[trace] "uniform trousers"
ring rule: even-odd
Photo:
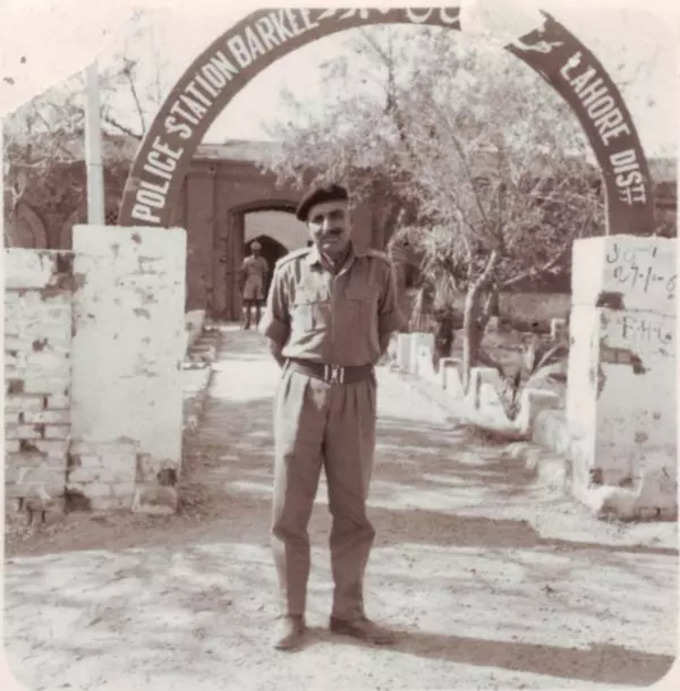
[[[281,606],[284,614],[303,615],[305,610],[307,584],[310,567],[310,544],[307,530],[322,465],[326,473],[329,507],[332,517],[330,540],[331,565],[334,582],[332,616],[350,620],[364,615],[362,586],[364,573],[375,532],[366,515],[366,501],[372,468],[375,443],[376,401],[376,382],[373,374],[367,379],[351,384],[328,383],[284,367],[275,399],[274,416],[275,450],[273,503],[272,544],[281,593]]]

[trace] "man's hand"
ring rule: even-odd
[[[380,335],[379,340],[380,356],[382,357],[386,352],[389,346],[391,338],[392,332],[387,332]]]

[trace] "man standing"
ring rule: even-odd
[[[375,446],[376,382],[373,366],[388,346],[390,334],[401,326],[392,267],[386,256],[376,251],[356,252],[351,241],[347,190],[337,185],[313,189],[301,202],[295,215],[307,224],[313,244],[278,260],[260,330],[270,339],[271,352],[283,369],[276,397],[274,417],[275,452],[272,541],[282,600],[282,615],[274,643],[276,648],[289,650],[299,647],[303,639],[306,589],[310,566],[310,547],[307,529],[322,464],[326,474],[332,523],[330,546],[334,591],[330,631],[353,636],[375,643],[392,643],[392,635],[365,617],[363,598],[363,576],[375,532],[366,515],[366,502]]]
[[[249,330],[251,322],[251,310],[255,305],[255,324],[259,324],[261,305],[265,298],[265,291],[266,277],[269,271],[267,260],[261,256],[261,244],[257,241],[253,241],[250,246],[252,254],[244,258],[242,266],[240,279],[242,296],[245,310],[245,319],[244,328]]]

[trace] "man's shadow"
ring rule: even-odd
[[[673,656],[645,652],[620,646],[604,644],[594,644],[587,648],[571,648],[542,644],[492,640],[411,630],[391,629],[397,639],[393,645],[377,645],[344,635],[332,634],[327,628],[311,626],[307,630],[303,649],[323,642],[335,645],[351,645],[370,648],[376,651],[385,650],[425,658],[448,660],[455,663],[512,670],[568,679],[614,684],[647,686],[659,680],[668,672],[674,661]]]

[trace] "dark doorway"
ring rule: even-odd
[[[249,208],[236,208],[227,213],[226,226],[222,236],[223,248],[220,262],[223,279],[219,304],[224,306],[219,309],[220,318],[231,320],[239,320],[241,315],[241,295],[239,285],[240,272],[244,258],[251,254],[251,243],[257,239],[262,247],[262,256],[268,261],[269,273],[266,286],[268,290],[276,261],[290,251],[304,247],[309,236],[305,224],[297,220],[293,212],[294,203],[268,202],[261,202],[258,209],[254,204]]]

